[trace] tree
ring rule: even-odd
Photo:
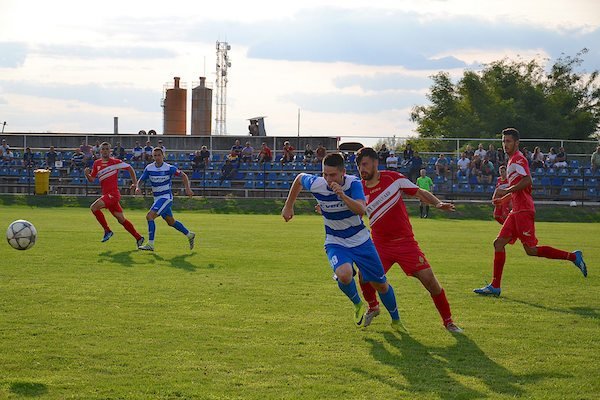
[[[588,74],[579,70],[587,49],[583,49],[573,57],[565,56],[558,59],[547,71],[539,60],[526,61],[505,59],[485,65],[481,71],[465,71],[461,79],[454,85],[448,73],[440,72],[432,76],[433,83],[427,96],[431,105],[413,107],[410,119],[418,124],[417,131],[424,137],[456,137],[495,138],[504,127],[513,126],[530,137],[565,139],[587,139],[598,135],[600,127],[600,79],[598,70]]]

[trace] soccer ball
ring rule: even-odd
[[[37,231],[35,227],[29,222],[25,220],[16,220],[10,224],[7,230],[7,240],[10,245],[15,249],[20,250],[25,250],[29,249],[34,246],[36,239],[37,235]]]

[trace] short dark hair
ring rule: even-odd
[[[357,165],[359,165],[363,158],[366,157],[370,158],[374,160],[378,160],[378,155],[376,151],[373,148],[369,147],[364,147],[360,149],[357,151],[355,160]]]
[[[111,144],[105,141],[106,142],[102,142],[100,146],[100,147],[107,146],[110,148],[111,146]]]
[[[154,146],[153,151],[160,151],[162,155],[163,154],[164,155],[163,149],[160,147],[155,147]]]
[[[345,169],[345,164],[344,159],[342,155],[338,153],[330,153],[325,156],[323,160],[323,165],[326,166],[336,167],[341,170]]]
[[[506,128],[502,131],[502,135],[508,136],[512,136],[514,140],[520,140],[520,134],[518,130],[514,128]]]

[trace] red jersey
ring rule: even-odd
[[[111,157],[106,161],[99,159],[94,162],[92,169],[91,176],[94,178],[98,177],[103,194],[112,194],[118,196],[120,196],[118,185],[118,173],[120,169],[128,169],[130,165],[118,159]]]
[[[507,216],[510,211],[512,207],[511,201],[509,201],[497,206],[495,206],[494,215],[495,216]],[[509,185],[508,179],[504,179],[503,180],[501,176],[497,178],[496,187],[496,189],[506,189],[510,186]]]
[[[403,192],[409,195],[414,195],[418,192],[419,188],[407,178],[401,174],[393,171],[380,171],[380,179],[378,185],[368,188],[363,180],[363,189],[365,194],[367,205],[367,214],[369,218],[374,242],[380,241],[414,239],[414,236],[405,205],[402,199]]]
[[[509,186],[515,185],[525,177],[531,174],[527,160],[519,150],[509,159],[507,166],[507,174]],[[512,211],[514,213],[526,211],[535,211],[532,195],[532,187],[528,186],[522,190],[511,193]]]

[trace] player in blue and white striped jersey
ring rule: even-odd
[[[154,202],[146,217],[148,223],[149,235],[149,239],[146,244],[138,247],[141,250],[154,251],[154,240],[156,227],[154,221],[159,215],[171,226],[186,235],[189,241],[190,251],[194,246],[195,233],[191,232],[180,222],[174,219],[171,207],[173,202],[172,185],[172,180],[173,176],[181,176],[185,187],[186,194],[191,197],[193,195],[187,175],[176,167],[164,162],[164,152],[160,147],[156,147],[153,151],[154,162],[146,166],[140,178],[136,187],[136,194],[142,193],[139,187],[139,182],[149,180],[152,187],[154,198]]]
[[[292,185],[282,212],[282,216],[286,222],[293,218],[295,201],[302,188],[310,191],[318,202],[325,225],[325,250],[332,268],[337,278],[339,288],[351,300],[355,307],[354,319],[357,326],[364,326],[364,315],[367,309],[365,302],[361,300],[355,284],[353,263],[357,266],[364,281],[370,283],[378,292],[382,302],[390,313],[394,330],[406,331],[400,320],[393,288],[387,281],[382,264],[368,232],[361,218],[366,213],[366,202],[360,178],[346,174],[343,156],[334,152],[323,159],[323,177],[302,173],[297,176]]]

